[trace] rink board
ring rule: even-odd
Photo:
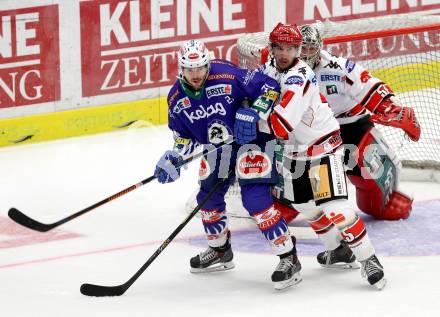
[[[103,106],[86,108],[43,114],[7,119],[0,120],[0,146],[7,146],[16,144],[37,142],[63,138],[107,132],[130,128],[162,124],[167,123],[167,103],[165,97],[158,98]]]

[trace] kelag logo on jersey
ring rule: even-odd
[[[304,79],[302,77],[298,76],[292,76],[288,78],[287,79],[285,82],[286,85],[290,85],[295,84],[301,86],[304,84]]]
[[[209,105],[206,109],[203,105],[199,105],[197,109],[191,112],[183,111],[185,115],[189,120],[193,124],[195,120],[196,121],[206,118],[210,118],[209,117],[215,114],[219,114],[223,116],[227,115],[226,114],[226,111],[222,103],[217,102],[213,105]]]
[[[181,111],[190,107],[191,105],[191,103],[188,97],[186,97],[177,101],[177,102],[173,109],[173,112],[177,114],[181,112]]]
[[[232,85],[224,84],[218,84],[220,85],[211,86],[206,88],[207,97],[209,98],[222,95],[230,95],[232,92]]]
[[[345,67],[349,74],[354,69],[356,64],[351,60],[348,59],[345,64]]]

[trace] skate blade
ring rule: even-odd
[[[280,291],[285,289],[289,287],[297,284],[301,282],[302,280],[302,278],[300,272],[297,272],[288,280],[278,282],[274,282],[274,286],[275,290]]]
[[[212,266],[205,268],[192,268],[191,266],[190,271],[192,273],[208,273],[213,272],[224,271],[232,269],[236,266],[234,264],[231,260],[231,262],[222,263],[218,263]]]
[[[359,269],[360,267],[360,266],[355,260],[354,262],[348,263],[344,263],[326,264],[320,264],[322,267],[327,268],[344,269]]]
[[[386,286],[387,282],[388,281],[384,278],[383,278],[377,282],[376,283],[371,286],[373,286],[379,290],[381,290]]]

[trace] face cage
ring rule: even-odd
[[[307,63],[313,70],[319,61],[320,59],[320,57],[321,45],[308,42],[302,44],[305,45],[312,45],[316,50],[317,51],[313,54],[309,56],[305,56],[304,54],[301,54],[300,59]]]

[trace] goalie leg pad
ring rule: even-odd
[[[389,220],[394,220],[407,219],[409,216],[412,209],[412,205],[413,199],[402,193],[395,190],[391,195],[389,200],[382,214],[380,219]]]
[[[382,219],[382,215],[384,208],[384,196],[382,192],[378,186],[375,180],[365,179],[359,176],[348,174],[347,176],[351,182],[356,188],[356,200],[358,208],[363,212],[367,214],[372,216],[377,219]]]
[[[408,201],[402,204],[404,197],[396,197],[391,202],[392,193],[396,191],[400,176],[401,164],[394,152],[388,147],[379,131],[374,128],[370,128],[361,141],[358,146],[358,152],[356,155],[357,164],[361,171],[360,175],[356,175],[347,173],[349,179],[356,188],[356,197],[358,206],[361,211],[378,219],[387,219],[392,220],[403,219],[409,215],[410,205]]]

